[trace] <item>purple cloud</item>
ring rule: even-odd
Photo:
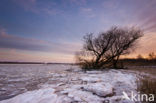
[[[0,28],[0,48],[8,48],[13,49],[26,50],[31,51],[48,52],[52,52],[68,54],[72,54],[81,46],[78,44],[70,43],[66,43],[62,41],[62,43],[54,43],[41,40],[35,39],[26,38],[17,36],[12,36],[14,35],[7,34],[4,28]],[[71,48],[73,49],[70,49]]]

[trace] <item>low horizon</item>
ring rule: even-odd
[[[141,38],[135,51],[128,55],[124,56],[124,58],[136,58],[139,54],[146,58],[148,57],[148,54],[153,52],[156,53],[156,21],[155,23],[156,17],[156,1],[154,0],[117,0],[100,0],[96,1],[92,0],[66,0],[68,1],[60,0],[11,0],[1,0],[0,5],[0,13],[1,11],[0,20],[0,61],[27,62],[43,62],[66,63],[75,63],[75,52],[81,50],[83,43],[83,36],[87,33],[94,33],[95,37],[99,32],[104,32],[108,30],[113,26],[124,27],[133,27],[140,28],[144,32],[144,36]]]

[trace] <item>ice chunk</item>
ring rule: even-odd
[[[54,89],[50,88],[45,88],[47,89],[41,89],[33,91],[30,91],[22,94],[11,99],[0,101],[0,103],[55,103],[57,96],[58,95],[54,94]]]
[[[88,76],[85,76],[81,77],[81,80],[85,82],[93,83],[100,82],[102,80],[98,77],[94,77]]]
[[[70,91],[68,95],[68,97],[70,97],[74,99],[74,101],[77,101],[79,103],[83,102],[88,103],[102,103],[103,99],[95,95],[94,95],[90,92],[79,90],[75,91],[75,90],[71,91]]]
[[[113,89],[112,85],[111,85],[107,83],[108,84],[100,83],[91,83],[93,84],[88,84],[82,88],[85,90],[91,92],[99,96],[103,97],[113,95]]]
[[[53,73],[53,76],[48,77],[49,82],[43,83],[39,85],[40,89],[32,91],[26,92],[10,99],[6,100],[0,101],[0,103],[70,103],[74,102],[81,103],[101,103],[107,100],[111,103],[123,103],[121,96],[122,96],[122,92],[125,91],[128,93],[131,91],[135,92],[136,88],[136,76],[133,74],[128,72],[128,73],[121,70],[109,70],[105,71],[89,71],[85,73],[81,71],[75,72],[68,71],[64,72],[62,71],[57,73]],[[127,103],[131,103],[129,102],[125,101],[124,102]]]

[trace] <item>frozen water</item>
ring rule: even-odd
[[[55,75],[58,75],[55,73],[69,69],[72,66],[66,65],[53,65],[35,64],[0,64],[0,100],[7,99],[17,95],[25,92],[28,91],[34,90],[39,88],[40,84],[42,84],[46,83],[49,79],[49,78],[54,79]],[[57,82],[51,80],[52,83]]]
[[[4,65],[0,66],[0,78],[1,76],[3,81],[0,86],[3,87],[0,89],[1,94],[0,96],[2,101],[0,101],[0,103],[71,103],[75,102],[82,103],[102,103],[105,101],[110,101],[110,103],[120,103],[124,102],[127,103],[131,103],[122,99],[122,92],[125,91],[130,93],[130,91],[136,91],[137,85],[136,87],[136,82],[137,78],[135,73],[129,73],[122,70],[118,70],[96,71],[87,71],[86,73],[82,71],[77,67],[76,66],[64,65],[12,65],[14,66],[7,65]],[[9,97],[9,94],[12,94],[13,98]],[[5,97],[2,95],[6,93]],[[69,68],[71,69],[72,67],[72,70],[68,70]],[[2,100],[2,99],[6,99],[6,100]]]

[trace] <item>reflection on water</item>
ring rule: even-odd
[[[59,72],[61,72],[65,70],[70,68],[72,66],[70,65],[58,65],[52,64],[54,65],[35,64],[0,64],[0,100],[7,99],[17,95],[24,92],[32,90],[38,89],[40,84],[47,82],[50,79],[48,78],[52,78],[54,73]]]

